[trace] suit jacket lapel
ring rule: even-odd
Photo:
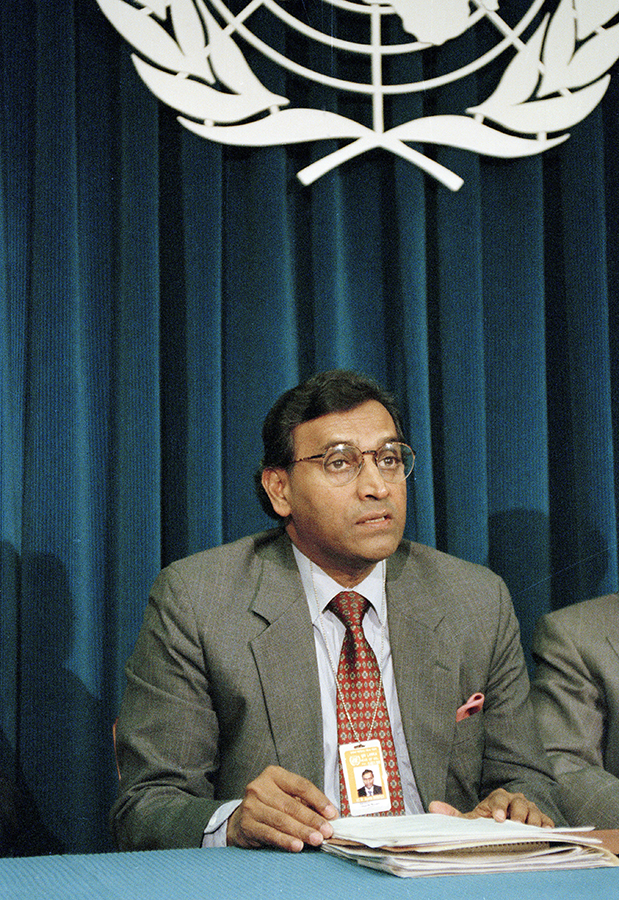
[[[458,695],[458,659],[440,632],[440,624],[445,616],[439,599],[429,591],[427,583],[420,579],[413,560],[406,565],[406,578],[401,577],[403,567],[399,552],[388,563],[387,585],[389,633],[397,691],[403,726],[418,790],[425,807],[432,800],[444,796],[449,762],[455,727],[456,699]]]
[[[608,640],[618,658],[619,658],[619,634],[608,634]]]
[[[252,610],[268,623],[264,631],[250,642],[258,672],[280,765],[309,779],[322,788],[324,777],[324,762],[320,690],[312,624],[304,591],[288,538],[284,536],[270,550],[264,561],[263,576],[257,590]]]

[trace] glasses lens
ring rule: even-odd
[[[334,483],[342,485],[350,482],[356,477],[363,462],[363,457],[360,451],[353,447],[346,445],[339,445],[330,449],[325,456],[323,460],[323,468],[328,479]]]
[[[411,472],[414,464],[414,453],[408,445],[394,442],[385,445],[376,453],[376,463],[384,479],[391,482],[400,482],[405,480]]]

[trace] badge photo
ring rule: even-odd
[[[388,812],[391,808],[391,803],[386,772],[379,740],[372,741],[340,745],[339,749],[342,769],[351,816],[369,815],[380,812]]]

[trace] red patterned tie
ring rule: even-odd
[[[404,815],[404,805],[400,777],[382,680],[376,657],[365,636],[361,623],[370,603],[355,591],[343,591],[331,600],[328,606],[346,627],[337,673],[337,706],[338,740],[340,744],[376,739],[380,740],[389,786],[392,808],[385,815]],[[342,769],[340,764],[340,795],[342,816],[349,815],[350,811]]]

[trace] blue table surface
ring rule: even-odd
[[[619,897],[619,867],[555,872],[410,878],[403,878],[362,868],[354,863],[314,851],[293,854],[264,850],[256,851],[228,848],[219,850],[180,850],[38,857],[0,860],[0,899],[7,900],[131,900],[208,900],[297,898],[307,900],[394,900],[405,897],[417,900],[496,900],[527,900],[534,897],[543,900],[581,900],[592,897]]]

